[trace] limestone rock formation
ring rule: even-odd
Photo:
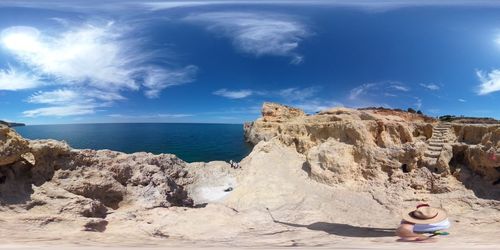
[[[11,164],[15,162],[20,160],[22,155],[28,152],[28,142],[6,126],[4,125],[0,125],[0,167],[6,165]]]
[[[498,192],[500,159],[500,125],[472,125],[441,123],[420,115],[388,110],[367,109],[359,110],[343,108],[336,108],[313,115],[301,115],[283,116],[278,119],[267,119],[263,116],[256,121],[245,125],[245,138],[251,142],[268,141],[275,138],[286,145],[293,146],[298,152],[307,156],[306,166],[312,178],[331,185],[341,184],[345,186],[359,186],[372,182],[383,183],[411,181],[408,186],[434,193],[457,189],[453,184],[452,175],[458,176],[461,170],[466,169],[459,180],[468,183],[465,173],[469,173],[486,182],[483,189],[492,191],[489,197],[500,197]],[[280,114],[301,114],[293,108],[282,106],[278,108]],[[277,109],[277,104],[264,103],[263,110]]]
[[[6,127],[2,127],[2,133],[0,153],[2,162],[0,169],[0,204],[16,206],[32,211],[40,210],[63,216],[73,216],[80,217],[85,230],[103,230],[106,223],[101,221],[89,221],[84,218],[105,218],[109,212],[123,206],[144,209],[159,207],[182,206],[191,206],[192,202],[183,186],[191,182],[185,169],[186,163],[173,155],[166,154],[156,155],[145,153],[126,154],[107,150],[75,150],[63,142],[51,140],[42,140],[28,141],[21,138],[18,134]],[[23,157],[31,159],[26,161]]]
[[[500,245],[498,238],[500,218],[499,169],[500,130],[498,125],[440,123],[418,115],[390,110],[337,108],[310,115],[294,108],[267,103],[263,106],[263,117],[245,126],[245,137],[256,144],[252,152],[239,163],[241,168],[234,169],[227,162],[187,163],[171,154],[155,155],[143,152],[128,154],[106,150],[75,150],[63,142],[51,140],[24,140],[11,129],[3,129],[0,139],[0,213],[0,233],[4,244],[16,244],[20,242],[44,241],[48,244],[126,246],[233,246],[265,247],[278,246],[348,246],[352,248],[372,247],[374,243],[395,247],[394,227],[399,223],[401,210],[423,202],[448,210],[453,225],[451,233],[433,246],[449,246],[447,241],[464,247],[479,243]]]

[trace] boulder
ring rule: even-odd
[[[8,127],[4,125],[0,125],[0,167],[11,164],[20,160],[23,154],[29,152],[28,142],[13,130]]]

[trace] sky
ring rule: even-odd
[[[281,1],[170,1],[101,0],[49,1],[1,0],[0,5],[0,119],[33,124],[124,122],[173,122],[240,123],[257,119],[263,102],[268,101],[299,107],[310,113],[338,106],[355,108],[371,106],[420,110],[431,117],[445,114],[500,118],[500,1],[425,0]]]

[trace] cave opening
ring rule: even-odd
[[[405,173],[409,173],[410,171],[410,169],[409,169],[407,164],[402,164],[401,168],[404,174]]]
[[[4,176],[0,176],[0,184],[4,184],[6,182],[7,176],[3,175]]]

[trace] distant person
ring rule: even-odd
[[[430,207],[428,204],[420,204],[414,209],[405,211],[402,216],[403,218],[399,227],[397,228],[396,233],[403,241],[425,241],[437,235],[446,235],[447,233],[441,231],[444,230],[449,229],[450,225],[446,212],[442,209]],[[429,233],[432,235],[425,235],[425,233]]]

